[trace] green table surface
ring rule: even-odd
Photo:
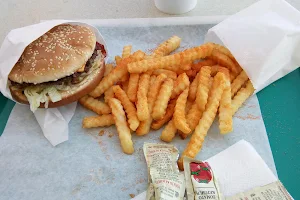
[[[300,189],[298,189],[298,184],[300,180],[300,111],[300,69],[298,69],[272,84],[257,94],[260,104],[261,110],[266,128],[269,139],[275,162],[279,178],[293,197],[296,199],[300,199]],[[1,135],[5,127],[7,120],[14,105],[12,101],[7,99],[0,94],[0,135]]]

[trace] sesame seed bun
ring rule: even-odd
[[[94,32],[89,28],[84,26],[64,24],[55,27],[27,46],[18,62],[14,66],[9,75],[9,79],[17,83],[32,83],[37,84],[50,81],[55,81],[72,74],[82,67],[92,55],[96,44],[96,37]]]
[[[84,80],[77,84],[70,85],[68,89],[64,91],[59,91],[63,99],[57,102],[52,102],[49,98],[49,102],[48,107],[50,108],[62,106],[76,101],[80,98],[86,95],[92,91],[100,82],[103,76],[105,71],[105,67],[104,60],[102,60],[99,64],[97,68],[88,75]],[[29,104],[29,103],[26,96],[24,95],[23,90],[18,87],[11,85],[10,88],[11,93],[13,98],[18,102],[24,104]],[[44,104],[42,103],[41,102],[40,108],[44,108]]]

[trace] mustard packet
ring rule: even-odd
[[[183,200],[185,192],[185,181],[184,174],[182,173],[165,171],[161,170],[154,169],[150,169],[150,173],[153,184],[155,196],[155,200]]]
[[[148,172],[148,186],[146,198],[148,200],[154,200],[155,198],[155,188],[153,184],[153,181],[150,174],[150,170],[163,171],[167,171],[171,173],[173,172],[175,173],[179,173],[179,170],[177,165],[177,161],[179,156],[179,152],[177,148],[172,145],[168,144],[161,144],[145,143],[143,147],[145,159],[146,159],[147,166]],[[157,177],[157,174],[153,176]]]

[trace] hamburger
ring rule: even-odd
[[[63,24],[55,27],[37,39],[27,46],[18,61],[13,68],[8,76],[9,80],[9,86],[11,94],[15,101],[25,104],[30,104],[30,108],[33,112],[38,108],[51,108],[65,105],[75,101],[92,91],[99,83],[103,76],[105,68],[104,60],[106,53],[104,46],[96,41],[96,36],[92,29],[88,27],[77,25]]]

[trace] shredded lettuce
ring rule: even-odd
[[[29,102],[31,111],[34,112],[35,112],[40,105],[41,103],[45,103],[45,108],[48,108],[49,102],[49,100],[48,95],[53,103],[61,100],[62,98],[60,94],[55,87],[42,87],[34,86],[30,86],[26,88],[25,87],[24,93],[27,98]]]

